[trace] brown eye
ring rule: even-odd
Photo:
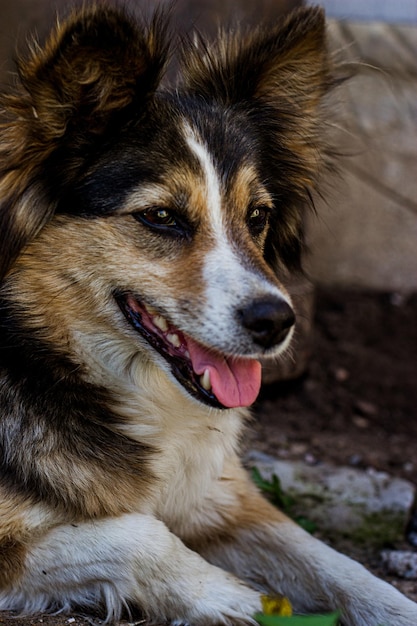
[[[262,233],[266,227],[268,223],[269,217],[269,208],[264,206],[251,207],[248,213],[248,217],[247,219],[249,228],[253,236],[254,235],[258,235]]]
[[[153,230],[165,235],[183,238],[190,238],[191,234],[191,229],[187,221],[183,217],[179,217],[177,213],[170,209],[162,207],[154,207],[133,213],[133,217],[138,221]]]
[[[159,226],[172,227],[177,227],[177,222],[175,218],[175,214],[169,210],[164,208],[152,208],[144,211],[140,214],[143,220],[144,221],[151,225]]]

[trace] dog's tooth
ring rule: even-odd
[[[208,391],[210,391],[212,387],[211,385],[210,374],[209,369],[205,369],[203,374],[200,378],[200,383],[203,388]]]
[[[158,315],[158,311],[151,305],[147,304],[145,306],[146,311],[152,316]]]
[[[179,348],[181,345],[181,341],[179,337],[176,333],[170,333],[168,334],[167,334],[166,338],[174,347]]]
[[[165,332],[168,330],[169,326],[167,321],[164,317],[160,315],[155,315],[152,319],[153,324],[163,332]]]

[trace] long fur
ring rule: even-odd
[[[288,595],[298,612],[338,609],[346,626],[409,626],[417,621],[417,606],[360,566],[302,531],[260,496],[239,462],[239,440],[260,380],[258,358],[283,353],[291,344],[294,316],[283,278],[301,262],[303,210],[327,168],[330,153],[325,138],[326,96],[337,80],[326,46],[324,13],[318,8],[300,9],[274,27],[222,33],[213,45],[198,37],[182,43],[180,80],[173,90],[162,85],[172,38],[168,18],[158,11],[148,25],[139,23],[123,10],[101,5],[80,9],[59,25],[42,47],[35,45],[18,63],[19,85],[4,98],[0,140],[0,608],[30,613],[49,610],[99,610],[112,622],[127,608],[139,608],[148,619],[195,624],[251,624],[263,593]]]

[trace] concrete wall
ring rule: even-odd
[[[317,202],[319,217],[310,219],[308,225],[308,238],[313,254],[306,260],[309,273],[315,283],[330,285],[370,288],[392,291],[411,291],[417,289],[417,28],[412,26],[399,26],[381,23],[331,22],[329,29],[333,48],[340,51],[343,58],[361,62],[357,77],[344,85],[338,96],[340,108],[336,121],[340,128],[335,130],[339,150],[348,156],[340,159],[339,165],[342,179],[333,181],[333,188],[327,197],[327,203]]]

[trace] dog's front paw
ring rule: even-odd
[[[259,594],[245,585],[235,580],[232,580],[225,585],[223,580],[209,591],[211,596],[209,606],[205,602],[197,603],[197,608],[203,613],[207,612],[210,622],[218,624],[223,623],[228,624],[255,623],[253,616],[256,613],[261,611],[261,603]]]
[[[260,594],[244,584],[232,575],[227,574],[221,570],[211,572],[210,577],[196,578],[192,592],[188,597],[183,599],[185,605],[180,609],[181,613],[173,622],[177,624],[189,624],[202,626],[220,624],[237,626],[241,624],[256,624],[253,615],[261,610]],[[177,612],[179,607],[175,607]]]

